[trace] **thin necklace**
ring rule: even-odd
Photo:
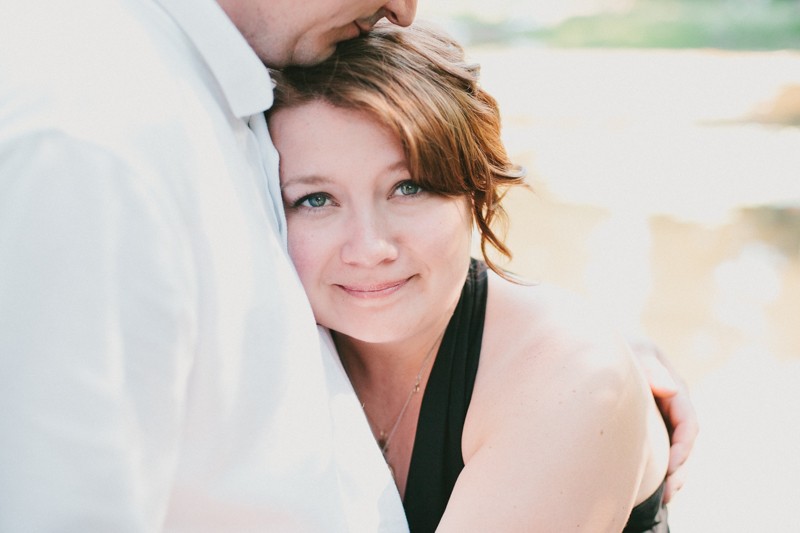
[[[427,364],[434,352],[434,350],[444,335],[444,330],[434,342],[423,360],[412,387],[395,421],[387,435],[383,430],[379,430],[380,435],[377,440],[385,460],[389,449],[389,445],[397,430],[410,403],[413,396],[419,392],[422,376]],[[365,405],[362,401],[361,405],[369,421],[369,418],[365,409]]]

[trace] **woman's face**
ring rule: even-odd
[[[270,131],[281,158],[280,178],[288,225],[289,251],[311,303],[318,323],[354,338],[368,342],[398,342],[431,328],[440,328],[457,302],[468,269],[471,232],[471,216],[466,198],[447,198],[426,192],[411,182],[400,140],[368,114],[339,108],[320,102],[312,102],[301,106],[277,111],[270,119]]]

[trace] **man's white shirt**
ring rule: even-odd
[[[406,531],[400,499],[327,335],[321,345],[310,308],[287,256],[275,154],[262,115],[273,99],[266,69],[216,3],[210,0],[85,0],[81,3],[0,1],[0,228],[0,524],[0,531]]]

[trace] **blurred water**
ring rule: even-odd
[[[665,349],[692,388],[702,427],[687,484],[670,508],[675,531],[800,531],[800,515],[795,511],[800,498],[800,220],[800,126],[773,124],[799,110],[775,108],[781,94],[800,89],[800,52],[736,53],[710,51],[552,50],[519,45],[511,48],[473,48],[469,55],[482,64],[483,84],[501,103],[506,143],[514,160],[527,166],[536,195],[516,191],[506,201],[511,217],[509,242],[516,256],[510,268],[529,277],[552,281],[586,294],[606,308],[623,330],[650,335]]]
[[[516,47],[476,50],[470,55],[482,64],[483,83],[500,102],[505,116],[505,134],[508,148],[533,170],[535,176],[561,201],[629,210],[639,209],[648,214],[660,213],[706,223],[720,223],[738,206],[791,202],[800,206],[800,128],[765,126],[751,121],[787,87],[800,87],[800,56],[797,52],[737,53],[710,51],[630,50],[554,50],[521,45]]]

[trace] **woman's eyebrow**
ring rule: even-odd
[[[325,176],[314,174],[310,174],[308,175],[302,175],[289,177],[281,183],[281,189],[291,185],[319,185],[331,183],[334,181]]]

